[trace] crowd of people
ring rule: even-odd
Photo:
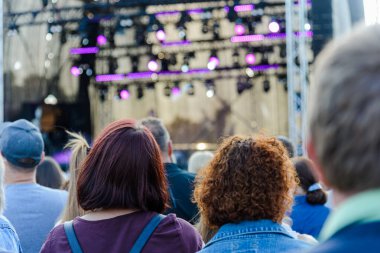
[[[0,252],[48,253],[113,252],[359,252],[380,252],[380,239],[380,135],[376,133],[380,125],[380,25],[358,28],[352,33],[329,44],[317,59],[315,65],[307,149],[308,157],[297,157],[291,142],[284,136],[273,137],[261,135],[224,137],[215,152],[195,152],[189,160],[189,170],[184,170],[176,166],[170,134],[160,119],[151,117],[140,120],[126,119],[115,121],[102,130],[91,146],[81,135],[73,133],[67,147],[72,151],[68,176],[65,175],[54,160],[44,155],[44,143],[39,129],[30,122],[24,119],[2,124],[0,131],[1,169],[0,176]]]

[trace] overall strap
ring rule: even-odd
[[[83,252],[77,239],[74,229],[73,225],[73,221],[72,220],[64,223],[64,227],[65,233],[69,243],[72,253],[83,253]]]
[[[145,227],[142,232],[137,239],[132,248],[130,252],[131,253],[140,253],[153,233],[156,228],[159,224],[166,216],[165,216],[161,214],[156,214]]]

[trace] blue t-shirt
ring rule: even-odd
[[[15,228],[19,236],[24,253],[34,253],[39,252],[50,231],[54,226],[61,213],[62,212],[67,200],[67,192],[65,191],[48,188],[37,184],[11,184],[6,186],[5,191],[5,201],[6,199],[4,215],[8,218]]]
[[[320,231],[330,212],[330,209],[323,205],[313,205],[309,204],[306,200],[306,195],[298,195],[300,196],[295,196],[294,203],[292,210],[292,212],[290,216],[293,222],[292,229],[297,232],[303,234],[307,234],[311,235],[316,238],[318,238]]]
[[[6,218],[2,215],[0,215],[0,252],[7,252],[22,253],[21,245],[17,234],[14,228]]]

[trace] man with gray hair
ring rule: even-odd
[[[195,174],[189,172],[181,169],[174,163],[172,158],[173,152],[172,144],[169,133],[161,120],[153,117],[148,117],[140,121],[140,123],[149,129],[153,135],[160,148],[162,160],[164,161],[165,168],[169,186],[171,204],[171,208],[166,212],[170,213],[174,213],[179,217],[184,219],[192,223],[196,222],[198,211],[196,205],[192,202]]]
[[[359,27],[350,34],[329,44],[317,59],[314,76],[314,90],[312,94],[312,99],[310,119],[310,137],[307,145],[309,156],[314,160],[318,174],[324,183],[334,190],[334,198],[336,209],[328,219],[320,235],[321,245],[311,252],[380,252],[380,246],[380,119],[380,25],[365,27]]]

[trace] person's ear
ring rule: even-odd
[[[167,155],[170,157],[172,156],[173,152],[173,147],[171,139],[168,143],[168,151]]]
[[[39,164],[40,164],[44,161],[45,157],[45,152],[43,151],[41,155],[41,159]]]
[[[326,177],[322,167],[317,156],[313,141],[311,138],[309,138],[306,145],[308,157],[313,161],[314,165],[313,167],[314,171],[318,178],[326,187],[330,188],[330,184]]]

